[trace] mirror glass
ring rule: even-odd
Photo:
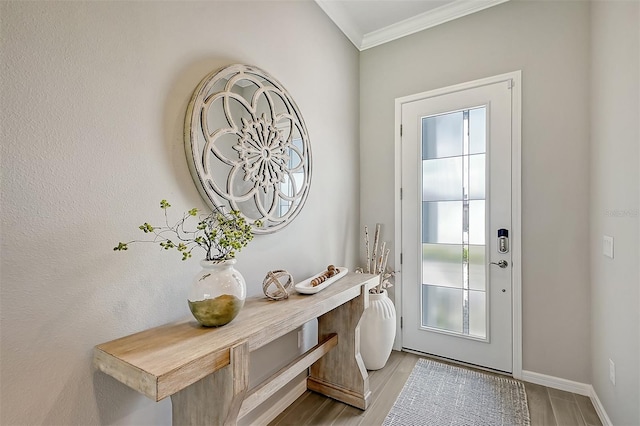
[[[254,233],[268,233],[277,231],[292,221],[302,208],[307,196],[311,180],[311,152],[307,129],[297,106],[289,94],[279,82],[264,71],[252,66],[236,64],[217,70],[206,77],[196,89],[190,102],[185,121],[185,147],[190,168],[194,181],[203,197],[212,208],[225,211],[238,210],[251,222],[260,219],[263,223],[263,227],[254,229]]]

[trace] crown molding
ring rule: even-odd
[[[458,0],[440,7],[378,30],[365,34],[359,47],[360,51],[424,30],[447,22],[500,4],[510,0]]]
[[[329,0],[315,0],[315,1],[325,13],[339,28],[360,51],[363,39],[363,34],[349,14],[340,6],[338,2]]]
[[[360,51],[368,49],[403,37],[444,23],[503,3],[510,0],[458,0],[375,31],[363,34],[349,14],[341,7],[339,1],[325,0],[315,0],[320,7]]]

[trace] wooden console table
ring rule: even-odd
[[[219,328],[203,328],[192,319],[164,325],[96,346],[94,350],[94,364],[98,369],[156,401],[171,396],[173,411],[173,425],[235,425],[238,420],[272,395],[292,379],[310,367],[307,388],[361,409],[367,409],[370,397],[368,375],[361,358],[359,344],[359,321],[368,303],[368,290],[378,282],[375,275],[350,273],[315,295],[294,294],[284,301],[272,301],[265,298],[248,298],[241,312],[231,323]],[[314,318],[318,319],[318,345],[303,354],[253,389],[248,389],[249,356],[251,352],[292,331]]]

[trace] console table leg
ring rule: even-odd
[[[248,388],[249,354],[248,344],[244,342],[230,348],[230,364],[194,383],[171,396],[173,412],[172,417],[172,425],[177,426],[202,425],[236,425],[240,408]]]
[[[326,395],[335,399],[363,410],[368,407],[370,396],[368,374],[360,354],[359,320],[368,304],[368,291],[363,285],[359,296],[323,315],[318,318],[318,338],[320,342],[332,333],[338,334],[338,342],[337,346],[312,365],[307,383],[308,389]]]

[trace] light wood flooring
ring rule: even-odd
[[[271,426],[296,425],[359,425],[368,426],[381,425],[394,403],[419,357],[409,353],[393,351],[387,364],[383,369],[369,372],[369,381],[372,394],[370,406],[367,410],[363,411],[315,393],[307,391],[282,413],[270,423]],[[525,382],[527,396],[532,426],[575,426],[579,425],[590,426],[602,426],[590,398]]]

